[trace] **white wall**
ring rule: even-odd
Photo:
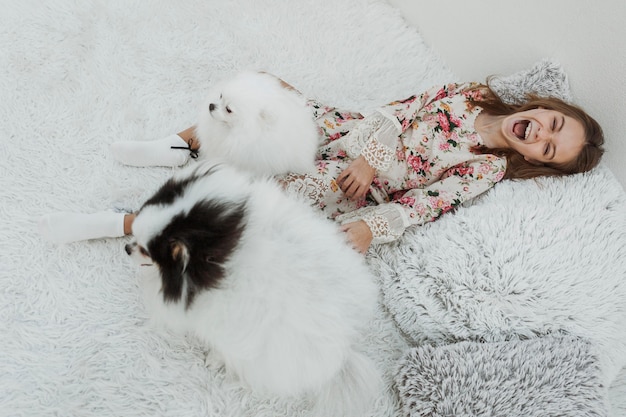
[[[551,58],[560,63],[568,74],[574,101],[599,121],[604,130],[606,142],[605,162],[626,189],[626,0],[591,1],[587,0],[532,0],[518,1],[496,0],[387,0],[400,10],[406,20],[418,30],[424,39],[462,80],[483,81],[490,74],[509,74],[529,67],[541,58]]]

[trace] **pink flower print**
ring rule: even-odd
[[[419,156],[411,155],[409,155],[407,159],[407,163],[412,167],[415,172],[419,172],[422,171],[426,173],[430,171],[430,165]]]
[[[410,207],[414,207],[416,200],[414,197],[404,197],[398,200],[398,201],[400,204],[407,205]]]
[[[410,179],[405,182],[405,184],[407,189],[411,189],[418,188],[419,184],[417,180],[415,179]]]
[[[410,124],[410,120],[408,119],[404,119],[401,124],[401,129],[403,132],[407,130]]]
[[[407,189],[411,189],[420,188],[427,182],[426,178],[423,176],[419,176],[419,177],[407,180],[405,183]]]
[[[496,183],[497,182],[501,181],[504,177],[505,173],[505,171],[499,171],[496,176],[495,179]]]
[[[474,168],[473,166],[469,166],[469,167],[464,168],[462,172],[462,175],[472,175],[474,172]]]
[[[404,161],[405,159],[405,150],[400,150],[399,148],[396,152],[396,159],[399,161]]]
[[[435,101],[440,100],[446,97],[447,96],[447,92],[445,87],[439,90],[435,96],[432,101]]]
[[[418,96],[414,95],[410,97],[403,101],[403,103],[408,104],[410,104],[416,101],[417,97]]]
[[[418,205],[414,207],[414,209],[420,216],[424,216],[425,215],[427,211],[426,207],[423,203],[419,203]]]
[[[329,136],[329,140],[332,141],[336,140],[342,137],[340,131]]]
[[[439,209],[445,206],[445,202],[442,198],[436,197],[430,197],[429,200],[430,205],[432,208]]]
[[[439,111],[438,115],[438,119],[439,125],[445,133],[450,131],[450,125],[448,119],[444,113]]]
[[[441,142],[439,145],[439,149],[443,151],[449,151],[450,149],[450,143],[448,142]]]
[[[471,133],[467,135],[467,138],[473,146],[477,146],[479,143],[479,136],[475,133]]]
[[[457,84],[455,83],[450,83],[446,85],[446,90],[451,91],[453,91],[457,89]]]
[[[417,99],[417,96],[413,95],[403,100],[399,100],[389,103],[390,106],[394,106],[400,104],[409,104],[413,102]]]
[[[426,123],[429,128],[433,128],[437,126],[438,120],[435,116],[434,114],[428,113],[429,114],[425,114],[422,118],[422,121]]]
[[[431,207],[436,210],[440,210],[440,213],[444,213],[452,209],[452,206],[450,202],[443,198],[439,197],[431,197],[430,196],[429,201]]]
[[[491,166],[490,164],[484,163],[480,165],[478,169],[478,172],[484,175],[490,172],[492,167]]]
[[[474,101],[478,101],[482,100],[483,96],[482,91],[479,89],[475,89],[471,90],[462,92],[464,96]]]
[[[361,208],[367,206],[368,204],[366,199],[365,198],[361,198],[363,199],[358,200],[356,204],[357,208]]]
[[[337,151],[337,157],[343,159],[347,157],[347,154],[344,149],[343,151],[342,149]]]
[[[422,159],[414,155],[409,155],[407,159],[407,162],[410,167],[416,172],[420,170],[422,165]]]
[[[327,172],[328,172],[327,166],[328,168],[328,162],[322,161],[318,161],[317,164],[317,169],[318,173],[323,174]]]
[[[472,166],[466,167],[460,166],[462,167],[455,168],[454,171],[457,175],[461,176],[472,175],[474,172],[474,167]]]
[[[461,126],[462,122],[461,121],[455,114],[451,113],[450,112],[449,117],[450,121],[457,127]]]

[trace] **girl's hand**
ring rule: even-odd
[[[372,241],[373,237],[372,233],[368,225],[362,220],[352,222],[341,226],[341,230],[346,233],[347,238],[352,245],[354,249],[363,254],[366,253]]]
[[[337,178],[337,184],[347,197],[352,200],[359,200],[365,197],[374,178],[376,170],[370,166],[363,156],[360,156],[350,164]]]

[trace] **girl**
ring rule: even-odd
[[[532,96],[522,105],[505,104],[486,84],[466,83],[445,85],[384,106],[368,117],[311,102],[311,108],[325,139],[317,154],[317,172],[305,175],[291,174],[277,178],[287,191],[303,196],[329,217],[338,221],[354,248],[364,254],[371,244],[390,242],[400,237],[407,227],[432,221],[463,203],[486,191],[503,179],[525,179],[543,176],[559,176],[589,171],[598,164],[603,153],[603,133],[598,123],[581,109],[558,99]],[[131,233],[134,214],[102,212],[91,214],[57,213],[41,217],[40,232],[49,240],[60,243],[104,237],[116,237]],[[199,151],[192,127],[176,134],[154,142],[116,142],[110,147],[116,159],[125,164],[137,166],[161,165],[180,166]]]

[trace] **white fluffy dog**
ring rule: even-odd
[[[141,266],[147,306],[157,320],[177,330],[193,333],[222,357],[226,368],[255,390],[268,394],[286,397],[307,395],[316,399],[316,415],[327,417],[366,416],[373,400],[379,396],[381,376],[373,363],[358,348],[360,331],[371,318],[377,301],[377,287],[362,257],[349,246],[335,224],[324,218],[305,203],[290,197],[272,180],[262,177],[255,178],[232,167],[205,163],[172,178],[141,208],[132,227],[136,240],[125,249]]]
[[[285,87],[278,78],[265,73],[243,72],[216,85],[209,92],[206,102],[202,105],[196,127],[196,134],[201,146],[200,157],[214,162],[223,160],[241,169],[263,175],[271,175],[292,173],[305,173],[314,169],[314,161],[319,141],[319,131],[314,121],[311,109],[307,107],[305,99],[297,91]]]

